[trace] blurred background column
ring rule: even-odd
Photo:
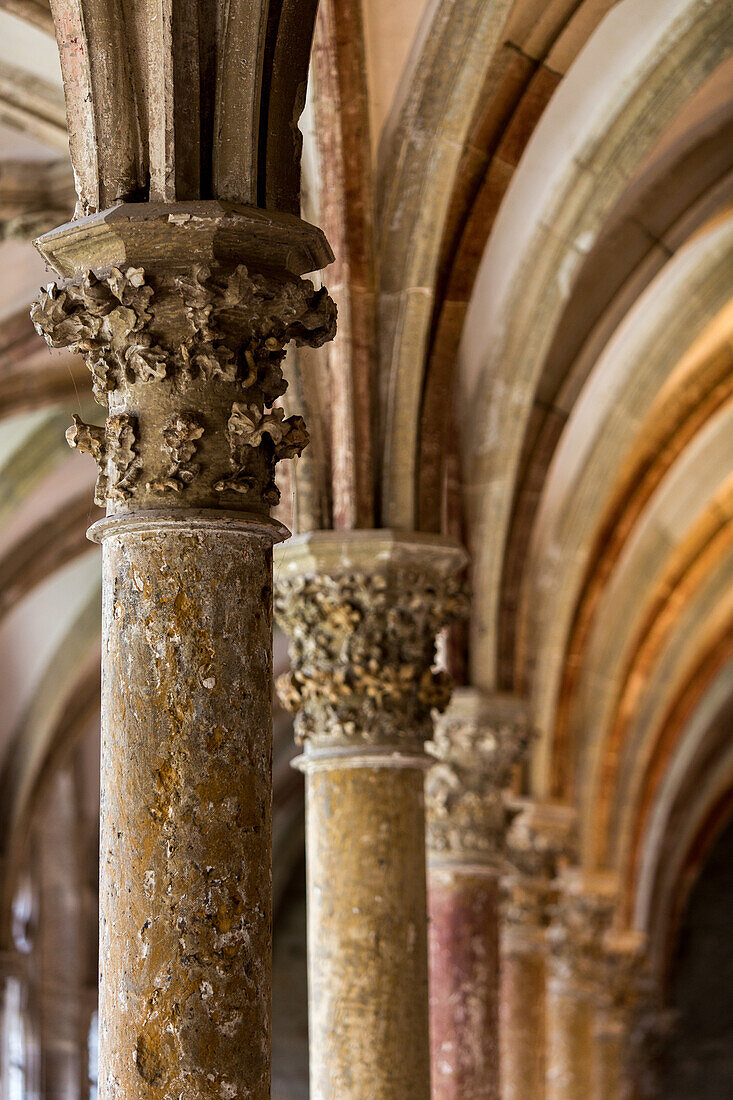
[[[434,742],[428,748],[437,761],[426,779],[429,900],[430,1019],[431,1023],[432,1092],[433,1100],[497,1100],[499,1095],[498,1032],[499,1008],[499,882],[504,866],[505,831],[509,819],[504,796],[515,764],[520,760],[529,742],[529,727],[524,703],[510,695],[489,695],[472,688],[457,688],[446,713],[436,719]]]

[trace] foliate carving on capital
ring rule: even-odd
[[[140,473],[140,462],[136,452],[136,427],[133,417],[123,414],[108,417],[105,427],[85,424],[75,413],[73,419],[74,423],[66,432],[67,441],[72,448],[91,455],[97,463],[98,471],[94,500],[98,505],[103,506],[107,500],[124,501],[130,497]]]
[[[568,862],[576,849],[575,812],[569,807],[556,803],[537,803],[526,799],[516,802],[516,812],[507,835],[507,853],[511,867],[524,877],[546,880],[555,878],[560,866]]]
[[[288,342],[318,347],[335,335],[336,308],[326,292],[304,279],[251,273],[242,265],[223,273],[198,265],[186,274],[147,277],[143,267],[114,268],[99,277],[90,271],[76,281],[48,285],[31,308],[32,323],[52,348],[65,348],[83,354],[90,369],[95,399],[116,413],[136,405],[169,410],[168,418],[158,422],[154,416],[149,430],[163,440],[163,469],[146,469],[147,478],[139,482],[149,492],[179,492],[191,484],[198,470],[190,462],[205,425],[188,423],[180,407],[191,394],[200,408],[217,410],[214,422],[205,428],[227,437],[229,464],[219,471],[216,493],[251,494],[258,502],[275,503],[274,468],[279,460],[299,454],[309,441],[302,417],[285,418],[282,411],[271,406],[287,390],[281,367]],[[217,396],[212,403],[201,397],[208,386]],[[157,386],[155,399],[137,386]]]
[[[275,613],[278,623],[290,639],[291,672],[280,677],[277,685],[282,704],[294,714],[297,741],[323,745],[358,743],[412,748],[422,745],[431,732],[431,711],[444,709],[450,699],[451,681],[446,673],[434,667],[436,635],[445,626],[467,614],[467,598],[462,581],[456,577],[441,577],[402,567],[392,573],[355,571],[334,576],[309,574],[278,579],[275,596]]]
[[[548,879],[535,879],[519,875],[515,875],[502,881],[502,924],[509,938],[503,947],[514,946],[516,937],[526,933],[543,937],[547,924],[550,906],[553,896],[551,884]]]
[[[106,395],[123,384],[172,377],[183,386],[199,378],[236,382],[269,405],[287,389],[280,368],[285,347],[291,340],[317,348],[335,336],[335,306],[324,289],[316,290],[311,282],[301,279],[282,280],[260,274],[250,275],[242,264],[226,276],[213,275],[209,268],[195,265],[190,274],[158,278],[150,285],[143,268],[113,269],[102,278],[89,271],[79,281],[46,287],[31,308],[31,318],[38,331],[53,348],[65,347],[84,355],[92,372],[95,395],[101,404],[106,404]],[[171,326],[169,316],[176,306],[184,316]]]
[[[434,854],[449,854],[461,856],[492,856],[498,860],[503,854],[506,829],[509,818],[505,795],[514,767],[523,757],[531,741],[531,728],[526,714],[521,707],[508,716],[500,710],[492,717],[490,708],[479,707],[477,714],[448,713],[436,720],[433,741],[426,747],[436,760],[426,779],[426,807],[428,848]]]
[[[274,462],[299,456],[310,441],[302,416],[284,417],[284,412],[280,407],[267,412],[255,405],[235,402],[232,407],[226,431],[229,446],[232,474],[218,481],[214,486],[217,492],[248,493],[254,488],[255,480],[248,472],[248,448],[256,448],[260,446],[265,435],[272,441]],[[277,504],[281,497],[273,479],[264,489],[263,498],[267,504]]]
[[[163,430],[163,445],[169,457],[169,463],[163,477],[147,483],[147,491],[164,493],[172,491],[178,493],[192,482],[199,470],[199,465],[193,462],[199,440],[204,433],[204,429],[197,417],[190,414],[179,414],[170,419]]]

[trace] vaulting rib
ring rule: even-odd
[[[300,179],[302,140],[298,121],[305,105],[309,62],[318,0],[273,0],[270,9],[262,108],[261,112],[259,205],[295,214],[300,214]]]

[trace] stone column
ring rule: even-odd
[[[501,943],[500,1058],[502,1100],[541,1100],[545,1093],[547,941],[546,932],[558,862],[568,850],[575,814],[571,808],[560,804],[545,804],[516,800],[515,807],[519,811],[507,835],[508,870],[503,882],[504,890]]]
[[[642,980],[641,969],[644,961],[645,939],[641,934],[629,932],[623,935],[615,934],[606,937],[604,943],[605,964],[602,969],[602,979],[599,1004],[596,1014],[594,1033],[595,1041],[593,1096],[596,1100],[635,1100],[635,1087],[632,1078],[631,1033],[636,1021]]]
[[[103,586],[99,1093],[101,1100],[245,1097],[262,1100],[270,1095],[272,546],[286,531],[267,514],[278,495],[273,476],[277,460],[300,453],[308,439],[302,420],[271,406],[285,388],[280,364],[290,339],[318,346],[335,332],[334,308],[328,296],[298,275],[328,264],[331,254],[320,231],[290,216],[213,202],[122,204],[41,237],[38,248],[65,281],[43,292],[31,315],[50,345],[81,351],[91,369],[95,396],[109,414],[103,427],[76,422],[67,435],[72,446],[92,454],[98,465],[97,499],[108,511],[89,536],[103,544]]]
[[[465,551],[446,539],[387,531],[321,532],[295,539],[277,551],[276,614],[291,639],[292,672],[281,683],[281,695],[295,714],[296,734],[305,749],[299,763],[306,775],[311,1100],[429,1100],[429,1074],[424,783],[424,743],[432,734],[431,709],[446,706],[451,689],[446,674],[434,671],[436,633],[463,612],[465,602],[457,576],[466,563]]]
[[[437,720],[434,741],[428,748],[438,761],[426,777],[430,933],[429,937],[432,1092],[433,1100],[497,1100],[499,1093],[498,1042],[499,982],[499,880],[503,865],[505,834],[508,818],[504,795],[514,764],[521,758],[529,742],[529,726],[524,705],[512,696],[486,695],[473,688],[456,689],[447,713]]]
[[[547,1100],[576,1100],[593,1095],[594,1075],[594,1036],[595,1014],[599,1003],[605,969],[603,938],[610,924],[617,891],[615,875],[599,873],[591,876],[574,869],[561,877],[553,921],[548,932],[550,947],[547,1001],[547,1057],[546,1090]]]

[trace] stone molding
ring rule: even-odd
[[[421,756],[423,744],[431,734],[431,713],[447,706],[452,686],[446,672],[435,668],[435,638],[442,628],[467,614],[467,598],[461,574],[467,560],[463,549],[448,539],[387,531],[355,531],[348,534],[321,532],[292,539],[275,552],[275,616],[290,641],[291,671],[279,678],[278,689],[283,703],[295,716],[296,739],[316,756],[324,749],[361,751],[367,746]]]
[[[280,500],[274,473],[277,462],[300,454],[309,441],[302,416],[287,417],[275,404],[287,388],[282,368],[287,343],[318,347],[335,336],[336,309],[328,294],[297,274],[299,268],[317,258],[328,263],[331,256],[315,229],[293,218],[261,217],[246,208],[228,209],[218,203],[176,204],[127,204],[55,231],[37,242],[40,252],[67,278],[44,289],[30,311],[33,324],[50,346],[82,353],[90,370],[95,398],[109,412],[105,426],[87,425],[77,419],[68,436],[70,445],[93,455],[99,467],[96,500],[111,512],[172,505],[265,511]],[[290,253],[285,247],[289,236],[294,240]]]
[[[426,777],[427,842],[429,855],[434,859],[495,863],[498,872],[503,860],[506,829],[510,817],[505,795],[514,767],[525,755],[531,739],[531,730],[526,706],[514,696],[486,694],[475,688],[457,688],[446,713],[436,718],[433,739],[426,748],[436,761]]]

